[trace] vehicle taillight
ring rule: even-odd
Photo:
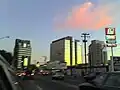
[[[26,75],[26,73],[23,73],[23,75]]]

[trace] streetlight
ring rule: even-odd
[[[10,38],[10,36],[4,36],[6,37],[1,37],[0,39]]]

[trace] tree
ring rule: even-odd
[[[13,58],[13,57],[11,52],[8,52],[4,50],[0,50],[0,53],[6,60],[11,66]]]

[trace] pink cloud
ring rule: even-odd
[[[113,23],[111,22],[113,21],[111,16],[109,16],[109,8],[108,8],[104,6],[97,6],[96,8],[94,4],[90,2],[87,2],[79,6],[75,7],[72,8],[70,15],[69,15],[65,18],[61,20],[63,21],[57,21],[55,22],[55,26],[59,29],[63,29],[67,28],[72,29],[77,29],[92,30],[97,30],[101,28],[105,27]]]

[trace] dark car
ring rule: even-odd
[[[60,72],[55,72],[54,74],[53,72],[52,79],[54,80],[55,79],[64,80],[64,73]]]
[[[94,73],[90,73],[84,76],[84,78],[87,82],[94,79],[95,78],[97,78],[95,77],[101,74],[101,72],[92,72]]]
[[[110,72],[106,73],[103,73],[97,76],[92,80],[86,80],[89,82],[85,82],[79,85],[79,90],[91,90],[89,89],[94,90],[120,90],[120,72]]]

